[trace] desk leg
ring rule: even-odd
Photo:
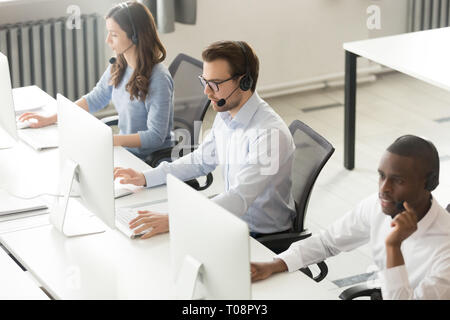
[[[356,75],[357,55],[346,50],[345,55],[345,107],[344,114],[345,112],[344,129],[344,167],[351,171],[354,167],[355,155],[355,130],[356,98]]]

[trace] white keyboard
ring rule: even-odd
[[[58,147],[58,130],[56,125],[35,129],[30,128],[18,130],[18,133],[21,139],[34,148],[34,149],[39,150],[50,148]]]
[[[138,234],[134,234],[134,229],[130,229],[129,225],[129,221],[130,221],[139,215],[137,213],[138,209],[136,208],[117,208],[116,211],[116,216],[115,220],[117,229],[118,229],[122,232],[128,237],[132,239],[133,239],[137,238],[141,236],[145,233],[149,232],[153,228],[149,228],[145,230]]]

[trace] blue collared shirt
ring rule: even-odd
[[[213,198],[215,202],[232,213],[240,217],[248,223],[250,231],[258,233],[272,233],[284,231],[290,229],[295,215],[295,206],[291,191],[292,182],[291,175],[295,146],[290,131],[278,114],[255,92],[233,118],[228,112],[221,112],[217,114],[211,130],[202,143],[195,151],[171,163],[164,162],[156,168],[144,172],[148,187],[166,183],[166,177],[169,173],[184,181],[205,175],[215,169],[218,165],[222,165],[225,191]]]
[[[119,134],[123,135],[130,134],[139,134],[141,144],[141,148],[135,148],[127,147],[128,150],[140,158],[144,158],[154,151],[172,146],[173,113],[174,85],[173,80],[168,70],[163,64],[159,63],[154,66],[150,77],[149,88],[145,101],[140,100],[135,98],[131,101],[130,94],[125,88],[130,79],[134,71],[129,65],[127,67],[118,86],[115,87],[109,83],[111,78],[111,64],[107,69],[92,91],[85,95],[89,108],[89,112],[96,112],[107,106],[110,101],[112,101],[118,114],[119,118],[118,126],[120,130]]]

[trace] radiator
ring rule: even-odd
[[[409,5],[409,31],[412,32],[444,27],[448,27],[450,24],[449,17],[450,19],[450,0],[410,0]]]
[[[66,27],[66,17],[46,20],[34,21],[4,25],[0,26],[0,52],[4,53],[8,58],[11,75],[11,83],[14,88],[31,85],[36,85],[55,98],[58,92],[74,101],[92,89],[104,71],[106,63],[104,48],[105,30],[103,18],[95,14],[91,15],[81,15],[81,28],[70,29]]]

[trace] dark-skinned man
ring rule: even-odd
[[[305,266],[324,260],[343,251],[349,251],[367,243],[371,246],[374,262],[378,266],[383,299],[450,299],[450,214],[433,198],[431,193],[439,183],[439,158],[437,150],[431,142],[413,135],[407,135],[399,138],[391,144],[383,155],[378,169],[379,175],[379,192],[363,201],[355,208],[318,235],[292,244],[289,249],[275,257],[272,262],[251,263],[252,281],[262,280],[277,272],[294,271]]]

